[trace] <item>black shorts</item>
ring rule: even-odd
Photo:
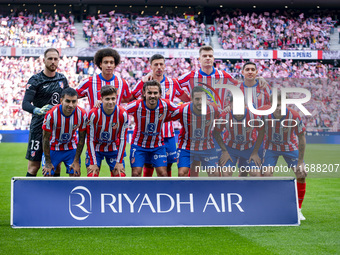
[[[26,156],[26,160],[27,159],[31,161],[40,161],[42,160],[43,148],[42,140],[43,132],[41,128],[37,129],[39,130],[31,130],[29,134],[29,138]]]

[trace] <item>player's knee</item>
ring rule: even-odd
[[[141,176],[142,168],[132,168],[132,171],[131,176],[134,177],[140,177]]]

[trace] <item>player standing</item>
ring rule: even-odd
[[[177,80],[172,78],[166,77],[164,74],[165,64],[165,60],[163,56],[159,54],[154,54],[150,59],[151,72],[142,78],[142,80],[137,83],[131,92],[132,96],[136,99],[142,95],[143,86],[146,81],[152,80],[156,80],[160,83],[162,92],[161,98],[170,100],[172,102],[174,101],[175,97],[177,97],[186,102],[191,100],[188,96],[181,88]],[[167,166],[168,176],[171,176],[171,168],[172,164],[176,162],[177,158],[175,134],[172,121],[168,122],[165,122],[162,127],[162,132],[166,149],[168,166]],[[150,163],[146,163],[144,169],[143,177],[148,177],[152,176],[154,169]]]
[[[249,61],[244,64],[242,68],[242,74],[245,80],[237,86],[243,91],[246,104],[249,110],[250,106],[252,108],[259,109],[265,105],[270,105],[271,88],[268,84],[265,86],[259,86],[259,82],[256,78],[258,73],[257,67],[255,63]],[[256,129],[253,129],[252,141],[256,141],[258,133]],[[262,162],[263,159],[263,145],[262,143],[259,151],[259,155]],[[248,105],[248,101],[247,98],[249,93],[251,93],[252,103],[251,105]],[[240,171],[240,176],[247,176],[249,172],[245,171]],[[251,154],[247,153],[243,156],[248,159]],[[244,161],[239,163],[244,163]],[[242,164],[239,165],[242,167]]]
[[[129,87],[126,81],[119,77],[114,75],[115,68],[119,65],[120,61],[120,57],[119,53],[115,50],[111,48],[105,48],[97,51],[94,57],[94,63],[101,69],[102,73],[88,78],[81,82],[76,90],[77,90],[79,97],[88,97],[91,110],[100,98],[100,91],[103,86],[110,85],[115,87],[117,91],[117,95],[116,102],[118,105],[125,102],[129,102],[131,95]]]
[[[32,76],[29,80],[26,86],[26,90],[22,104],[22,109],[32,114],[32,118],[30,126],[29,140],[26,157],[28,160],[28,168],[26,176],[36,176],[41,164],[43,151],[42,140],[43,133],[42,128],[44,117],[47,111],[60,102],[60,95],[63,89],[69,87],[68,82],[65,76],[57,72],[56,71],[58,67],[60,57],[57,49],[53,48],[50,48],[45,51],[43,60],[44,64],[44,70]],[[60,175],[60,170],[59,168],[55,175]]]
[[[213,136],[222,150],[220,162],[223,166],[230,158],[230,157],[224,144],[219,130],[213,128],[214,119],[219,119],[219,112],[216,105],[211,104],[207,104],[206,114],[202,114],[202,98],[206,92],[202,88],[197,86],[192,89],[191,98],[192,96],[192,102],[180,106],[171,116],[171,120],[179,120],[182,125],[179,138],[178,153],[178,176],[188,176],[190,168],[190,176],[198,176],[199,172],[196,170],[200,163],[204,170],[204,171],[208,172],[209,176],[219,176],[220,174],[217,168],[219,158],[214,148]]]
[[[156,168],[157,176],[167,176],[167,157],[162,134],[162,127],[166,117],[178,108],[176,107],[178,106],[166,99],[161,99],[162,91],[160,83],[155,80],[144,82],[143,89],[142,98],[134,101],[128,104],[127,109],[128,113],[133,115],[135,122],[135,127],[132,139],[131,146],[130,159],[132,170],[132,176],[141,176],[142,168],[145,162],[151,163]]]
[[[113,86],[103,86],[100,91],[102,104],[101,104],[100,108],[93,108],[90,112],[88,117],[89,121],[87,127],[87,146],[88,150],[86,162],[88,172],[88,176],[97,177],[99,174],[102,160],[105,158],[110,168],[111,174],[112,177],[125,176],[125,172],[124,155],[126,144],[128,124],[128,116],[126,111],[122,106],[116,105],[117,92]]]
[[[285,115],[281,115],[281,94],[278,92],[278,102],[276,110],[272,114],[263,117],[264,125],[259,132],[258,139],[256,142],[254,150],[249,160],[254,160],[257,165],[261,165],[261,161],[258,155],[258,150],[264,138],[264,145],[265,149],[264,156],[264,161],[262,165],[263,176],[273,176],[274,167],[276,166],[279,156],[283,156],[290,169],[291,167],[297,177],[297,188],[299,203],[299,216],[300,220],[306,220],[301,211],[302,203],[304,199],[306,188],[306,177],[307,175],[304,166],[304,157],[306,142],[305,133],[306,129],[299,114],[294,110],[287,107]],[[268,107],[264,106],[263,109]]]
[[[87,118],[85,110],[77,106],[78,100],[77,92],[72,88],[63,89],[61,96],[61,104],[53,107],[45,116],[44,122],[42,127],[43,131],[43,147],[45,158],[45,164],[43,171],[44,176],[53,176],[56,168],[63,161],[67,170],[66,172],[71,176],[80,176],[81,173],[80,168],[80,157],[85,143]],[[78,141],[76,131],[79,130],[79,143]]]
[[[239,83],[233,77],[224,71],[218,70],[214,68],[214,49],[210,46],[204,46],[199,49],[199,60],[201,69],[194,71],[189,72],[181,76],[178,81],[182,88],[186,88],[191,94],[191,90],[196,86],[202,86],[202,84],[208,85],[207,89],[211,95],[208,94],[208,100],[211,101],[216,100],[217,96],[213,94],[216,92],[221,100],[221,102],[216,102],[221,109],[225,108],[227,101],[225,89],[221,89],[215,88],[215,84],[232,84],[236,85]]]
[[[253,151],[257,136],[257,132],[256,128],[259,124],[260,119],[255,115],[249,111],[249,109],[245,106],[245,111],[243,115],[233,115],[233,106],[232,104],[233,98],[230,99],[231,105],[230,111],[224,112],[221,116],[221,122],[226,129],[227,132],[224,132],[224,141],[226,145],[227,150],[232,160],[228,161],[225,165],[227,167],[227,171],[222,171],[222,176],[226,176],[231,177],[234,171],[237,161],[241,173],[246,173],[242,176],[247,176],[247,174],[254,177],[257,176],[261,176],[260,168],[256,166],[255,161],[249,161],[250,156]]]

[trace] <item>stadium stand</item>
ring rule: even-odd
[[[74,17],[71,15],[62,15],[54,14],[52,15],[48,12],[40,13],[18,12],[14,12],[8,16],[0,15],[0,46],[9,47],[53,47],[58,48],[75,47],[75,38]]]
[[[111,11],[109,15],[105,14],[101,14],[98,19],[94,16],[88,17],[88,19],[83,21],[83,25],[84,36],[91,46],[104,46],[124,48],[197,48],[205,44],[205,26],[192,19],[186,19],[182,17],[171,17],[167,15],[161,16],[148,16],[132,18],[127,14],[117,14]]]
[[[239,10],[222,14],[218,11],[219,15],[215,20],[219,37],[219,41],[223,49],[300,49],[323,50],[329,50],[330,33],[336,22],[330,14],[327,15],[316,12],[311,14],[297,11],[281,11],[257,13],[256,12],[243,14],[243,12]]]

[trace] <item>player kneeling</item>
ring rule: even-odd
[[[86,162],[88,177],[98,177],[100,170],[102,160],[105,158],[110,168],[112,178],[113,177],[126,177],[124,158],[126,143],[128,123],[128,116],[126,110],[122,107],[116,104],[117,93],[115,87],[111,86],[103,86],[100,91],[102,103],[99,108],[95,108],[91,109],[88,119],[89,119],[87,126],[87,151]]]
[[[45,163],[43,167],[43,172],[44,176],[53,176],[56,168],[63,161],[65,165],[69,176],[80,176],[80,158],[85,142],[87,117],[85,110],[77,106],[78,100],[77,92],[71,88],[65,88],[61,94],[61,104],[55,106],[46,114],[42,128],[43,130],[43,147],[45,158]],[[79,130],[79,143],[77,140],[76,131]]]
[[[297,187],[299,203],[299,216],[300,220],[305,220],[305,217],[302,215],[301,210],[302,203],[304,199],[306,187],[306,178],[307,174],[304,167],[304,157],[306,142],[305,133],[306,129],[298,113],[294,110],[287,107],[285,115],[281,115],[281,96],[279,93],[277,107],[273,114],[264,117],[264,126],[260,129],[253,153],[250,158],[250,160],[254,160],[258,165],[262,164],[258,156],[258,150],[265,136],[264,145],[265,150],[264,153],[264,157],[262,166],[263,176],[273,176],[274,168],[276,166],[279,156],[283,156],[290,169],[291,167],[297,177]]]

